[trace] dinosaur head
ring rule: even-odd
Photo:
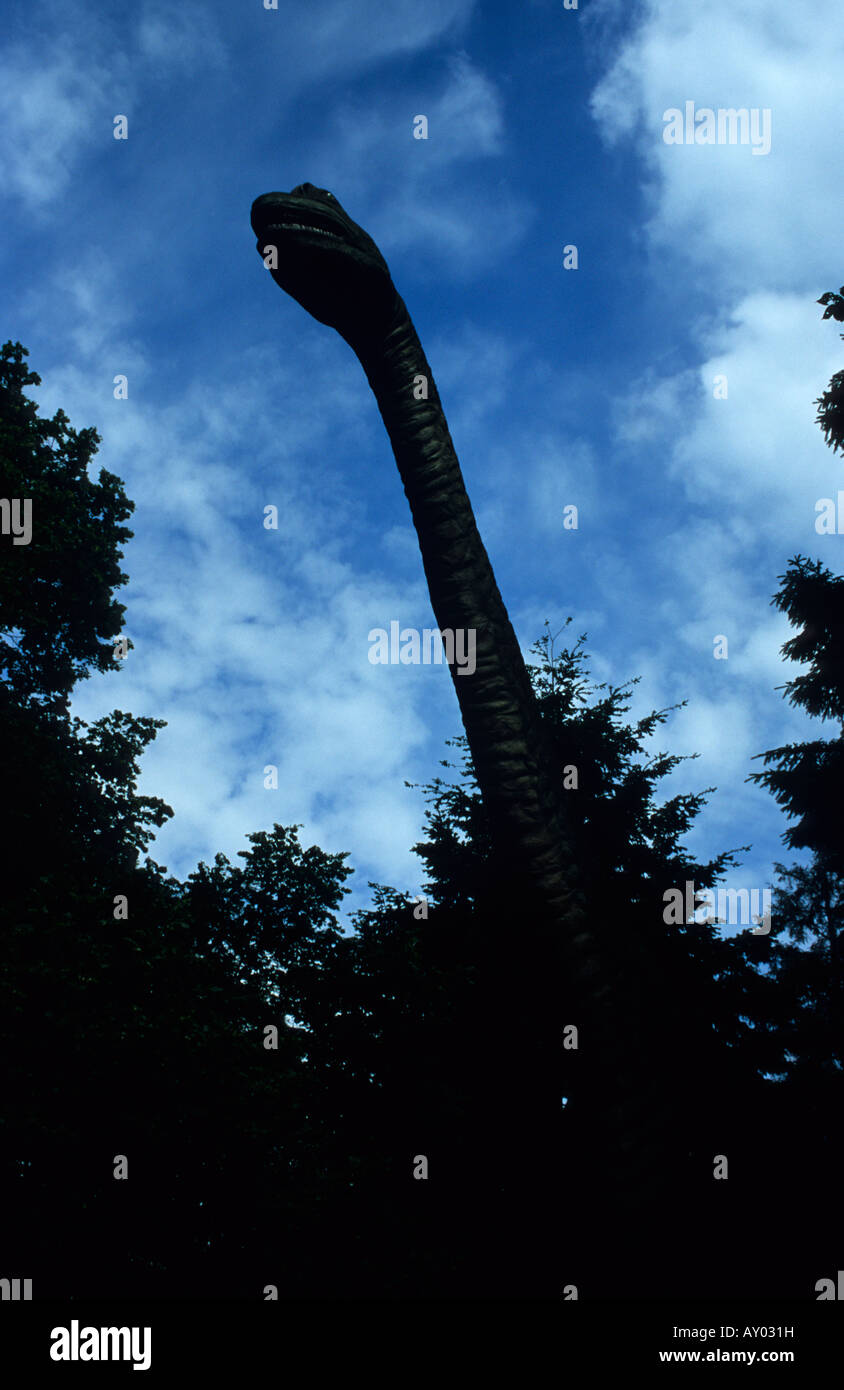
[[[331,193],[306,182],[287,193],[269,192],[256,199],[251,208],[251,223],[257,237],[257,250],[264,259],[269,247],[275,247],[277,267],[271,271],[274,281],[319,321],[335,328],[352,345],[389,329],[395,315],[397,296],[387,265],[373,240],[352,220]]]

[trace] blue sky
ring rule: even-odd
[[[587,634],[593,677],[618,684],[640,675],[630,717],[688,698],[655,741],[660,750],[701,755],[662,784],[669,791],[718,787],[688,843],[701,857],[753,842],[731,884],[766,886],[786,823],[770,795],[744,781],[761,750],[825,731],[790,708],[776,688],[790,675],[778,652],[791,630],[769,604],[790,556],[801,551],[841,572],[841,537],[817,535],[815,503],[842,486],[841,465],[823,443],[812,403],[843,363],[838,332],[813,301],[844,278],[840,242],[841,21],[837,0],[796,7],[787,0],[687,0],[473,3],[468,0],[323,0],[162,5],[12,3],[0,67],[3,333],[29,347],[43,413],[64,407],[76,429],[94,424],[104,438],[95,463],[121,475],[136,506],[122,598],[133,649],[121,672],[82,683],[73,710],[87,720],[116,707],[169,721],[144,759],[141,791],[164,797],[176,811],[150,852],[180,878],[220,849],[233,859],[251,831],[299,821],[303,842],[351,852],[353,907],[368,902],[367,878],[418,893],[422,867],[410,849],[422,829],[423,799],[404,784],[431,780],[461,719],[446,667],[370,665],[368,634],[373,627],[433,625],[415,533],[384,429],[360,366],[346,345],[275,287],[255,251],[248,210],[256,195],[307,181],[329,188],[380,246],[418,330],[437,381],[480,528],[525,655],[548,622]],[[666,109],[699,107],[771,110],[771,148],[664,143]],[[563,529],[563,508],[578,506],[579,529]],[[128,140],[113,139],[114,116],[128,117]],[[114,400],[115,375],[127,375],[129,399]],[[262,527],[267,505],[279,507],[278,531]],[[278,766],[279,789],[264,789],[265,765]],[[412,138],[416,115],[428,117],[428,140]],[[712,657],[717,634],[729,638],[728,660]],[[564,246],[578,246],[578,269],[564,269]],[[727,376],[727,399],[713,397],[717,374]]]

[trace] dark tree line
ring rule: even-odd
[[[779,869],[770,935],[722,937],[713,923],[666,924],[663,895],[671,887],[713,887],[744,847],[698,863],[683,841],[712,788],[660,798],[661,780],[683,760],[647,750],[671,710],[627,723],[629,689],[593,685],[581,639],[555,655],[542,639],[532,677],[566,794],[585,903],[612,944],[620,1028],[636,1041],[636,1072],[621,1078],[611,1103],[623,1108],[631,1085],[651,1095],[665,1125],[638,1207],[606,1188],[600,1144],[589,1136],[589,1097],[578,1093],[578,1049],[563,1048],[559,1124],[549,1138],[559,1173],[545,1195],[558,1253],[537,1230],[535,1269],[523,1260],[534,1236],[519,1229],[525,1199],[500,1156],[518,1156],[518,1136],[495,1106],[496,1087],[531,1003],[547,1008],[549,982],[536,979],[533,1002],[507,987],[531,979],[531,960],[520,958],[519,901],[495,857],[464,739],[453,741],[458,760],[426,787],[426,834],[415,848],[426,870],[425,904],[380,884],[346,936],[337,925],[348,857],[301,847],[295,825],[252,835],[236,866],[220,854],[180,883],[146,855],[153,833],[173,812],[136,791],[139,759],[162,723],[116,711],[88,726],[68,712],[73,685],[92,671],[115,670],[124,608],[115,599],[132,506],[114,475],[87,476],[99,440],[94,430],[73,431],[63,413],[42,421],[25,388],[37,382],[18,343],[0,353],[0,495],[33,499],[31,544],[0,538],[0,699],[6,823],[0,966],[0,1027],[8,1074],[0,1118],[0,1179],[6,1218],[0,1238],[0,1275],[33,1277],[35,1295],[262,1296],[267,1284],[286,1297],[555,1295],[548,1278],[578,1285],[580,1296],[767,1292],[811,1296],[815,1281],[838,1268],[841,1240],[828,1189],[840,1164],[842,823],[835,810],[843,735],[766,753],[762,781],[794,822],[786,842],[813,855],[810,864]],[[809,714],[842,722],[842,579],[798,556],[775,599],[798,633],[784,650],[809,668],[785,689]],[[730,1179],[713,1181],[713,1157],[728,1156]],[[428,1179],[412,1176],[423,1154],[430,1165]]]

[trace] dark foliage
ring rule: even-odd
[[[821,755],[802,769],[784,756],[769,784],[819,857],[812,869],[783,871],[772,936],[722,939],[713,923],[665,923],[667,890],[713,887],[740,850],[699,864],[683,843],[710,790],[659,797],[661,781],[683,760],[649,748],[671,710],[626,723],[631,689],[592,685],[581,640],[554,656],[543,638],[532,675],[569,813],[585,905],[613,948],[619,1034],[631,1041],[626,1069],[597,1097],[583,1084],[589,1025],[574,1050],[563,1048],[565,982],[544,972],[516,870],[497,862],[464,739],[454,740],[460,762],[426,788],[429,815],[418,853],[427,871],[426,904],[380,884],[346,936],[336,922],[349,871],[344,857],[301,846],[296,825],[254,834],[236,866],[221,855],[180,883],[145,855],[154,830],[173,813],[161,800],[137,794],[138,760],[162,724],[118,711],[88,726],[67,712],[72,684],[92,670],[120,669],[113,650],[124,610],[113,598],[130,504],[117,477],[86,478],[97,435],[37,419],[20,344],[6,344],[0,359],[0,462],[6,495],[34,497],[32,544],[0,551],[0,698],[8,823],[0,969],[0,1026],[5,1055],[13,1060],[0,1125],[4,1271],[35,1278],[38,1295],[261,1296],[269,1283],[283,1296],[555,1296],[570,1281],[585,1295],[805,1293],[824,1272],[825,1236],[789,1232],[794,1185],[810,1181],[795,1124],[808,1124],[824,1176],[834,1148],[830,1117],[840,1097],[840,843],[817,808],[834,790]],[[808,569],[783,588],[781,607],[805,627],[793,652],[811,663],[809,677],[790,686],[808,710],[841,717],[839,633],[820,613],[840,582]],[[639,1205],[606,1188],[600,1112],[625,1107],[634,1091],[662,1121],[657,1143],[636,1168],[638,1133],[630,1120],[631,1167],[643,1184]],[[540,1014],[557,1037],[553,1068],[526,1066]],[[553,1101],[540,1149],[525,1151],[520,1123],[549,1102]],[[713,1182],[714,1155],[730,1158],[730,1182]],[[431,1165],[427,1182],[412,1176],[421,1154]],[[114,1179],[116,1156],[126,1155],[128,1180]],[[786,1197],[778,1190],[784,1160],[789,1165]]]
[[[844,451],[844,371],[839,371],[833,375],[826,391],[815,403],[818,407],[816,421],[820,426],[828,445],[836,452],[840,450]],[[831,317],[840,322],[844,322],[844,285],[838,293],[829,291],[824,293],[817,302],[825,306],[823,320]]]

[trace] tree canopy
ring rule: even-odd
[[[0,1038],[15,1063],[0,1122],[7,1258],[38,1281],[38,1295],[261,1296],[267,1284],[284,1296],[463,1296],[491,1292],[504,1270],[511,1290],[541,1291],[547,1271],[521,1267],[526,1181],[564,1217],[564,1259],[597,1295],[677,1286],[690,1292],[804,1288],[815,1245],[791,1269],[775,1225],[784,1203],[766,1155],[786,1124],[805,1122],[820,1172],[833,1171],[832,1105],[841,1101],[841,829],[834,802],[841,738],[770,751],[758,775],[795,822],[789,843],[814,855],[811,864],[780,870],[771,935],[722,937],[715,922],[665,920],[666,890],[713,887],[746,846],[698,862],[684,842],[712,787],[661,796],[661,782],[685,760],[652,747],[672,709],[628,722],[632,687],[593,684],[582,637],[555,654],[546,633],[535,646],[531,675],[567,810],[585,905],[611,944],[614,1027],[630,1043],[610,1096],[591,1097],[578,1076],[590,1029],[555,1069],[526,1070],[532,1013],[553,1008],[557,981],[544,979],[518,900],[505,887],[464,738],[425,790],[427,823],[415,850],[426,870],[423,903],[381,883],[344,934],[337,917],[350,871],[345,856],[302,845],[296,824],[252,833],[234,865],[221,853],[179,882],[146,853],[172,809],[136,789],[141,756],[164,724],[117,710],[89,725],[68,712],[73,685],[93,671],[120,671],[122,551],[132,506],[116,476],[87,477],[99,440],[93,429],[74,432],[62,412],[43,422],[24,390],[38,381],[20,344],[7,342],[0,356],[0,468],[5,496],[33,499],[31,544],[0,548],[0,703],[4,717],[3,774],[10,810],[0,983]],[[799,631],[784,650],[809,668],[784,688],[812,716],[842,720],[841,583],[821,566],[797,557],[776,601]],[[642,1211],[631,1212],[603,1185],[601,1141],[589,1127],[602,1106],[616,1106],[636,1149],[634,1095],[663,1120]],[[511,1101],[521,1090],[526,1114],[545,1086],[559,1084],[547,1162],[521,1149]],[[740,1226],[753,1237],[726,1271],[723,1250]],[[808,1159],[797,1137],[784,1146],[805,1188]],[[712,1183],[713,1155],[729,1152],[731,1183]],[[610,1254],[594,1237],[599,1210]]]

